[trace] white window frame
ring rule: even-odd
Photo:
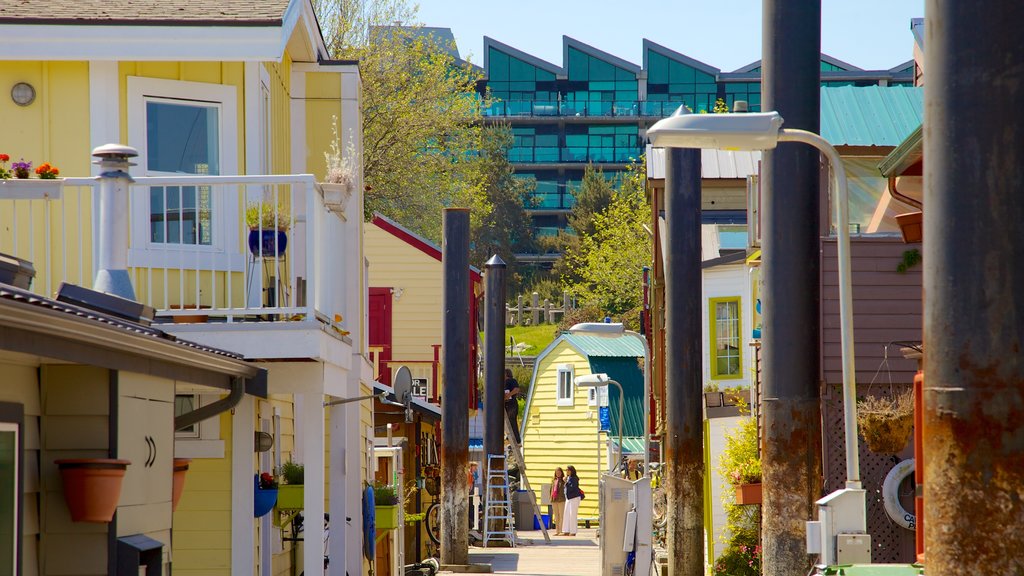
[[[588,390],[588,407],[597,407],[599,403],[599,388],[595,387],[589,387]]]
[[[198,434],[190,432],[175,432],[175,457],[200,459],[207,458],[217,459],[225,457],[224,443],[220,434],[220,419],[219,415],[197,422]],[[217,394],[190,394],[195,397],[194,406],[198,408],[211,404],[221,397]],[[188,392],[182,392],[178,394],[188,394]]]
[[[574,368],[571,364],[559,366],[556,377],[556,406],[574,406],[574,390],[575,386],[573,380]],[[567,384],[565,387],[568,393],[567,397],[563,395],[563,378],[567,378]]]
[[[240,220],[237,187],[213,188],[212,244],[207,245],[173,244],[150,242],[149,192],[147,188],[134,186],[132,190],[131,215],[131,247],[129,251],[129,267],[195,268],[198,256],[203,268],[240,272],[244,270],[245,258],[241,251],[240,236]],[[218,126],[220,175],[238,175],[238,107],[236,86],[129,76],[127,82],[128,141],[139,153],[136,167],[132,169],[133,176],[173,176],[177,174],[150,172],[147,163],[146,103],[151,101],[186,104],[213,105],[218,108]]]

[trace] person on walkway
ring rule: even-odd
[[[518,416],[518,396],[520,392],[519,383],[514,377],[511,369],[505,368],[504,396],[504,407],[507,418],[511,425],[513,434],[517,443],[521,445]]]
[[[562,523],[562,535],[575,536],[577,532],[578,522],[578,509],[584,493],[580,490],[579,481],[576,470],[574,466],[570,465],[566,467],[568,476],[565,481],[565,495],[566,499],[564,507],[564,517]]]
[[[634,481],[638,480],[643,476],[642,472],[638,469],[638,461],[634,459],[630,459],[627,463],[627,467],[624,473],[623,477],[630,481]]]
[[[564,516],[564,512],[566,499],[565,494],[565,475],[561,467],[556,467],[551,485],[550,499],[552,508],[551,525],[556,531],[556,535],[562,535],[561,525],[561,521]]]

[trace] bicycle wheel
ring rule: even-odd
[[[440,520],[439,516],[440,512],[440,505],[436,502],[431,503],[427,509],[425,518],[428,537],[436,545],[440,545]]]

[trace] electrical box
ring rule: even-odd
[[[809,554],[821,554],[821,521],[806,521],[806,552]]]
[[[871,539],[869,534],[838,534],[836,539],[837,555],[838,564],[871,564]]]
[[[856,488],[845,488],[836,491],[817,501],[818,511],[818,528],[812,528],[808,523],[808,539],[812,530],[817,530],[819,537],[818,552],[821,557],[820,565],[833,566],[838,564],[838,535],[866,535],[866,493],[864,489]],[[867,548],[867,559],[865,563],[870,563],[870,544]]]

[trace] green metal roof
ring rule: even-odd
[[[920,161],[923,156],[923,125],[921,125],[887,156],[883,160],[879,165],[879,169],[884,177],[900,176],[906,169]]]
[[[821,87],[820,134],[834,146],[877,146],[896,147],[922,124],[923,117],[923,88],[902,86],[883,87],[879,86],[856,87],[852,86],[837,87]]]
[[[642,437],[623,437],[623,444],[625,448],[623,453],[628,455],[633,454],[643,455],[644,451],[644,441]],[[617,436],[612,436],[609,440],[615,445],[619,444]]]
[[[642,369],[635,357],[612,357],[590,356],[590,365],[592,373],[604,373],[621,385],[625,396],[625,404],[623,408],[623,436],[643,437],[643,392],[644,386]],[[618,431],[619,389],[614,386],[608,386],[611,437],[618,437]]]
[[[563,334],[561,337],[587,357],[626,357],[635,358],[644,356],[644,347],[639,338],[631,335],[615,336],[594,336],[574,334]]]

